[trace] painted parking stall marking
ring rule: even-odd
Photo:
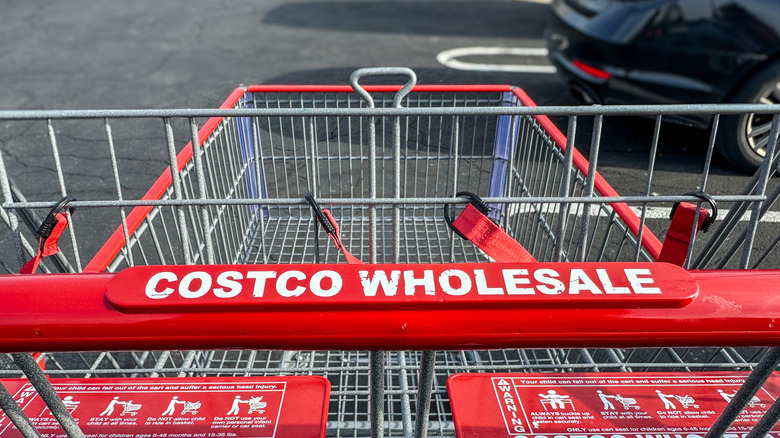
[[[113,436],[150,438],[199,438],[305,436],[312,437],[324,436],[330,385],[326,379],[316,376],[285,377],[144,379],[52,379],[52,383],[66,407],[89,438],[107,438]],[[66,437],[56,420],[28,381],[22,379],[9,379],[2,382],[45,438]],[[0,415],[0,438],[22,436],[5,415]]]
[[[537,438],[560,436],[578,438],[645,438],[659,434],[677,434],[686,433],[688,438],[698,438],[703,436],[745,380],[747,372],[704,372],[700,373],[614,373],[542,374],[457,374],[450,377],[448,387],[456,430],[459,437],[482,436],[503,436]],[[780,373],[774,373],[731,427],[730,433],[749,432],[780,393]],[[780,433],[780,427],[776,426],[772,433]]]
[[[107,298],[116,309],[128,313],[196,312],[219,310],[240,312],[256,310],[323,308],[384,308],[490,308],[575,307],[579,308],[652,307],[658,308],[683,307],[692,301],[698,293],[698,283],[684,270],[674,265],[659,263],[522,263],[518,264],[487,263],[481,264],[399,265],[250,265],[156,266],[131,267],[120,272],[108,285]]]
[[[439,63],[447,67],[458,70],[490,72],[539,73],[546,74],[552,74],[556,72],[556,68],[547,61],[548,49],[541,47],[462,47],[441,51],[436,58]],[[519,58],[520,63],[511,64],[501,63],[488,63],[470,62],[459,59],[473,56],[482,57],[509,56]]]

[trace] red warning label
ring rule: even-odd
[[[314,376],[285,377],[152,379],[52,379],[52,383],[66,407],[89,438],[208,438],[302,436],[317,437],[324,436],[330,385],[325,378]],[[45,438],[67,437],[55,418],[29,382],[20,379],[1,381]],[[20,433],[4,413],[0,418],[0,438],[19,437]]]
[[[747,377],[747,372],[721,373],[597,373],[575,374],[459,374],[449,377],[448,388],[455,425],[458,437],[485,436],[567,436],[587,438],[593,435],[603,438],[645,438],[660,434],[675,433],[704,434],[717,418]],[[780,374],[774,374],[752,399],[730,429],[731,432],[750,431],[780,393]]]

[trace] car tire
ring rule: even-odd
[[[752,173],[760,166],[764,159],[773,115],[747,114],[741,115],[730,115],[721,117],[716,144],[720,153],[736,167],[745,172]],[[776,60],[763,67],[741,84],[728,100],[731,103],[762,103],[775,104],[780,103],[780,60]]]

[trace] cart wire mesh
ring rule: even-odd
[[[344,244],[359,259],[376,263],[490,262],[486,255],[451,232],[443,220],[442,205],[464,203],[454,195],[463,189],[480,195],[491,205],[490,217],[541,261],[654,261],[658,256],[660,236],[669,220],[647,214],[653,207],[697,199],[676,194],[651,195],[656,149],[664,115],[691,111],[712,113],[716,118],[703,166],[701,190],[705,191],[720,115],[759,110],[775,115],[778,108],[745,106],[565,108],[535,107],[519,88],[489,87],[417,87],[396,106],[398,87],[370,87],[372,104],[348,87],[252,87],[237,90],[220,110],[0,112],[22,147],[47,145],[51,162],[41,162],[44,171],[31,176],[10,160],[6,150],[0,157],[0,180],[5,198],[0,213],[8,246],[0,251],[1,266],[9,273],[19,272],[15,261],[33,256],[37,240],[30,237],[54,199],[66,194],[76,196],[69,234],[61,243],[62,254],[42,263],[42,272],[117,272],[132,266],[172,264],[213,264],[338,263],[341,255],[319,228],[303,198],[309,192],[339,220]],[[371,352],[355,351],[190,350],[186,351],[79,352],[43,354],[49,377],[172,377],[282,375],[323,375],[332,383],[327,436],[365,436],[376,432],[370,416]],[[436,352],[427,435],[452,436],[454,429],[445,386],[447,377],[456,372],[550,372],[750,370],[760,361],[763,348],[618,348],[614,349],[545,349]],[[689,261],[695,268],[776,267],[777,231],[760,219],[772,213],[779,190],[770,191],[778,124],[776,114],[767,161],[742,192],[712,193],[726,213],[714,232],[692,240]],[[656,117],[642,194],[620,197],[597,173],[603,119],[631,114]],[[417,417],[419,374],[426,353],[396,350],[382,354],[384,381],[384,419],[380,432],[388,436],[411,436]],[[134,161],[132,147],[157,145],[158,154],[140,164]],[[0,368],[0,377],[20,376],[9,358]],[[91,157],[91,169],[78,173],[82,165],[69,150]],[[577,137],[577,126],[587,123],[594,127],[589,138]],[[51,185],[33,190],[19,189],[47,177]],[[144,182],[159,174],[156,183],[144,193]],[[575,149],[575,145],[588,149],[588,160]],[[568,131],[564,137],[547,114]],[[95,178],[105,184],[95,189]]]

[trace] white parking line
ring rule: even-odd
[[[444,66],[458,70],[492,72],[544,73],[549,74],[557,72],[555,67],[550,65],[518,64],[498,64],[476,63],[461,61],[456,58],[467,56],[491,56],[504,55],[538,57],[546,57],[548,53],[547,48],[533,48],[517,47],[513,48],[503,47],[464,47],[462,48],[456,48],[440,52],[437,56],[437,61]]]

